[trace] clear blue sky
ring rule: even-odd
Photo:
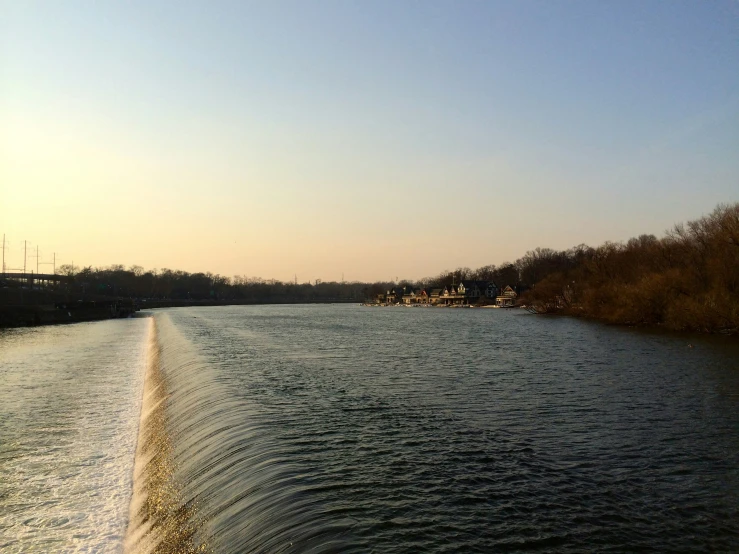
[[[512,261],[535,246],[563,248],[662,232],[674,223],[710,212],[717,203],[739,201],[739,1],[348,2],[339,0],[308,2],[0,2],[0,231],[12,237],[11,256],[25,239],[78,265],[134,264],[288,279],[364,279],[417,278],[448,268]]]

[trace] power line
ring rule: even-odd
[[[40,265],[53,265],[53,273],[55,276],[56,272],[56,264],[55,260],[56,256],[54,251],[53,256],[53,261],[51,262],[39,262]]]
[[[42,257],[40,250],[40,245],[36,246],[34,254],[33,248],[27,239],[23,241],[23,263],[21,267],[10,267],[17,262],[13,262],[12,251],[12,241],[8,238],[7,233],[3,233],[2,246],[2,265],[0,269],[4,275],[9,272],[16,272],[25,274],[29,271],[28,258],[36,258],[36,273],[40,275],[40,265],[52,265],[54,274],[56,274],[56,252],[53,253],[52,261],[46,262],[41,261]],[[32,253],[28,252],[30,246]]]
[[[38,246],[37,244],[36,250],[36,254],[31,254],[30,258],[36,258],[36,274],[40,273],[39,272],[39,255]]]

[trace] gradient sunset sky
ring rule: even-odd
[[[536,246],[556,248],[623,240],[642,233],[661,234],[673,224],[709,213],[718,203],[739,201],[739,1],[477,1],[41,2],[0,0],[0,232],[8,236],[7,266],[22,267],[24,238],[48,262],[57,251],[57,263],[102,266],[115,263],[290,280],[382,280],[424,277],[448,269],[513,261]]]

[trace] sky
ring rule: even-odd
[[[659,236],[676,223],[709,214],[719,202],[739,202],[739,1],[652,1],[347,1],[81,2],[0,0],[0,233],[6,234],[6,267],[22,269],[24,240],[29,245],[28,270],[38,261],[98,266],[120,264],[300,281],[417,279],[449,269],[512,262],[535,247],[563,249],[583,243],[593,246],[650,232]]]

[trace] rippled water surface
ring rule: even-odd
[[[175,481],[200,545],[217,552],[483,552],[521,550],[562,551],[739,551],[739,353],[735,342],[632,331],[570,319],[531,316],[514,310],[372,309],[341,305],[172,309],[155,315],[161,349],[161,368],[167,386],[167,428],[171,438]]]
[[[0,552],[120,552],[127,522],[144,371],[145,345],[151,319],[130,319],[72,325],[0,331]]]
[[[532,316],[515,310],[405,309],[318,305],[164,309],[146,318],[0,332],[0,549],[4,552],[134,551],[289,552],[485,552],[508,551],[579,552],[604,551],[739,552],[739,349],[736,340],[643,332],[569,319]]]

